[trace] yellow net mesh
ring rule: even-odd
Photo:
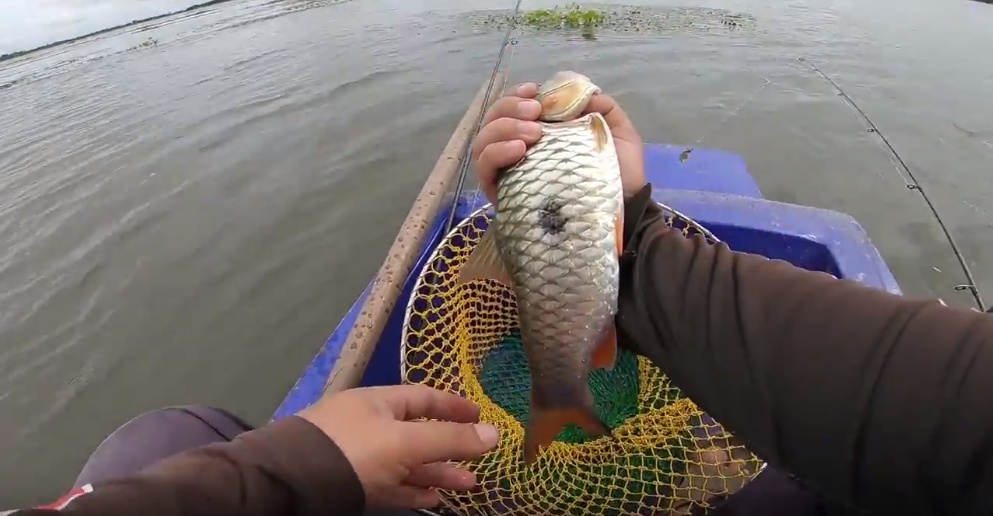
[[[530,378],[518,330],[516,307],[511,290],[495,281],[483,280],[456,287],[457,273],[489,224],[488,206],[473,213],[450,232],[430,256],[418,278],[407,309],[401,353],[402,378],[405,383],[424,384],[462,395],[480,405],[482,420],[497,425],[502,433],[498,448],[468,465],[480,480],[480,492],[468,494],[442,493],[446,508],[460,514],[570,515],[575,514],[656,514],[687,515],[704,513],[757,475],[764,464],[680,392],[662,372],[645,359],[622,350],[613,371],[592,371],[589,381],[600,417],[613,431],[611,436],[588,440],[580,428],[567,427],[550,447],[544,449],[531,467],[523,463],[522,446],[530,399]],[[699,233],[716,243],[712,234],[684,216],[665,207],[666,221],[686,234]]]

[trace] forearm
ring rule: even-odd
[[[359,515],[364,507],[364,494],[358,479],[343,454],[333,442],[318,429],[303,419],[293,417],[244,434],[233,441],[192,450],[163,461],[134,476],[94,486],[93,491],[76,498],[61,511],[38,509],[16,512],[17,516],[38,514],[115,515],[181,516],[250,515]]]
[[[699,405],[747,443],[760,457],[793,473],[832,497],[867,508],[894,509],[902,504],[911,513],[973,514],[993,510],[993,452],[984,442],[993,432],[987,393],[993,392],[993,317],[932,302],[907,299],[760,257],[731,252],[725,245],[710,246],[701,239],[688,239],[666,228],[657,213],[641,221],[633,242],[637,256],[625,274],[619,325],[623,335],[671,377]]]

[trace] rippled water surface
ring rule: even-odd
[[[477,21],[511,2],[438,0],[239,0],[147,23],[0,63],[0,446],[0,508],[48,500],[67,487],[92,449],[116,426],[146,409],[195,402],[222,405],[263,423],[372,274],[452,129],[493,66],[502,33]],[[627,108],[646,140],[726,148],[743,154],[768,198],[848,211],[866,227],[906,291],[966,305],[969,296],[952,289],[964,280],[942,235],[918,194],[907,189],[882,146],[824,80],[797,61],[801,56],[816,62],[859,102],[914,170],[959,241],[988,297],[993,301],[993,101],[992,6],[970,1],[740,0],[654,1],[646,8],[675,15],[647,31],[601,33],[594,39],[558,33],[522,33],[512,55],[511,81],[540,80],[555,70],[570,68],[589,73]],[[712,22],[719,8],[754,21],[733,29]],[[529,10],[554,3],[526,0]]]

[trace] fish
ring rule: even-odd
[[[594,437],[608,436],[612,432],[597,414],[587,380],[591,369],[612,369],[617,358],[617,336],[614,320],[618,307],[619,260],[623,250],[623,193],[619,162],[609,126],[602,115],[595,112],[580,116],[600,88],[582,74],[563,70],[540,85],[536,100],[540,101],[542,134],[518,163],[500,172],[492,221],[459,271],[458,284],[490,278],[510,287],[516,297],[520,332],[531,378],[530,414],[525,427],[523,454],[525,463],[530,465],[570,422]]]

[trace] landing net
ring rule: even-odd
[[[442,493],[445,506],[458,514],[578,515],[583,514],[702,514],[739,489],[760,472],[763,463],[676,388],[662,372],[645,359],[622,350],[612,371],[592,371],[589,381],[600,417],[613,431],[612,437],[590,439],[577,427],[567,427],[550,447],[544,448],[530,467],[523,463],[522,443],[529,410],[530,380],[519,332],[516,307],[510,288],[489,279],[456,286],[457,274],[492,219],[487,205],[456,225],[437,247],[420,272],[407,308],[401,351],[401,367],[404,384],[422,384],[460,394],[480,405],[482,420],[499,426],[501,438],[497,449],[466,465],[477,474],[481,491],[470,494]],[[718,241],[709,231],[679,213],[663,206],[667,223],[687,235],[700,234],[713,244]]]

